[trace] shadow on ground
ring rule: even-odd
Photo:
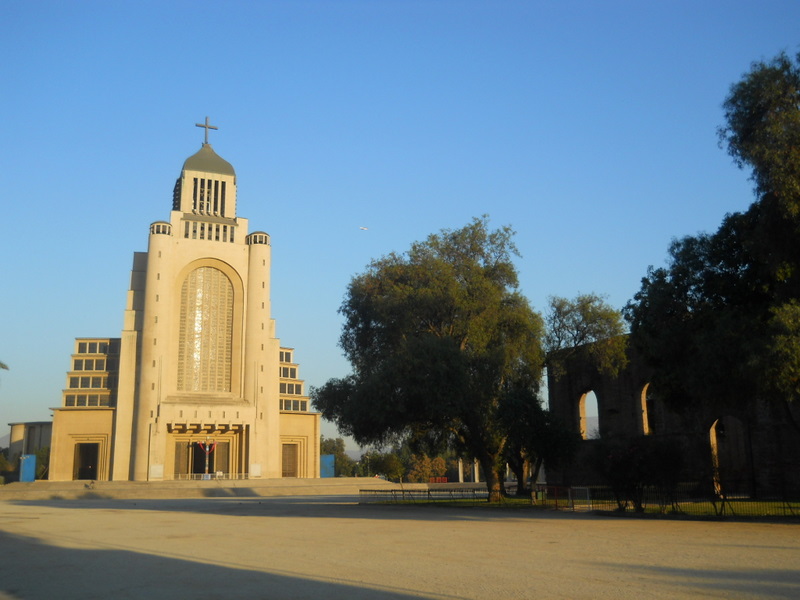
[[[100,496],[85,496],[79,500],[55,498],[47,500],[8,500],[5,504],[23,507],[36,507],[79,510],[94,509],[121,511],[142,511],[179,512],[250,517],[278,517],[433,521],[484,521],[516,519],[575,519],[598,518],[587,513],[563,512],[531,508],[505,508],[501,506],[438,506],[427,504],[358,504],[358,497],[340,496],[317,496],[233,498],[175,499],[141,500],[111,499]]]
[[[683,587],[690,591],[700,588],[706,589],[711,597],[744,597],[795,600],[800,597],[800,571],[785,569],[756,569],[734,570],[681,568],[666,567],[654,565],[616,564],[602,563],[602,567],[611,571],[617,570],[629,577],[632,571],[652,579],[658,587]]]
[[[185,598],[195,600],[227,598],[266,599],[345,599],[404,600],[421,597],[416,594],[410,595],[402,590],[359,587],[357,581],[349,580],[346,573],[339,581],[322,581],[296,576],[290,573],[268,573],[233,564],[224,564],[224,557],[214,556],[214,547],[197,547],[197,556],[185,557],[153,555],[115,549],[93,549],[58,547],[24,536],[0,533],[0,548],[4,549],[0,569],[0,598],[7,600],[68,599],[146,598],[150,600]],[[446,599],[450,596],[434,595],[428,598]],[[201,562],[214,558],[215,564]]]

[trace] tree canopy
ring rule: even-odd
[[[751,167],[757,195],[776,194],[785,202],[785,206],[795,215],[800,209],[800,87],[800,52],[794,61],[784,52],[767,62],[755,62],[741,80],[733,85],[724,103],[726,125],[718,129],[721,145],[725,146],[739,167]]]
[[[545,346],[548,368],[556,379],[560,377],[564,361],[580,348],[586,347],[599,372],[615,375],[627,364],[627,340],[624,336],[626,329],[621,312],[606,303],[603,297],[593,293],[578,295],[574,300],[558,297],[550,297],[548,310],[545,316],[546,331]]]
[[[694,404],[746,405],[754,396],[758,368],[754,361],[758,357],[765,306],[758,285],[748,280],[747,259],[743,254],[739,239],[737,216],[730,216],[715,235],[697,235],[673,242],[669,250],[670,260],[667,267],[649,270],[639,291],[625,309],[626,318],[630,321],[634,343],[654,369],[652,383],[661,398],[680,411]]]
[[[783,53],[771,61],[755,63],[741,81],[733,85],[724,105],[727,124],[719,129],[720,139],[739,166],[751,166],[758,196],[747,212],[726,215],[716,233],[685,237],[672,243],[667,267],[649,270],[639,291],[625,309],[635,343],[656,371],[652,381],[660,396],[680,409],[696,403],[744,409],[756,398],[779,402],[791,422],[788,404],[800,398],[800,242],[800,68]]]
[[[314,406],[362,445],[382,445],[407,436],[432,446],[448,446],[480,460],[492,501],[500,498],[500,483],[497,473],[506,439],[501,413],[503,395],[513,386],[537,390],[544,358],[542,347],[543,321],[518,291],[517,273],[511,257],[518,255],[508,226],[490,232],[486,216],[456,230],[445,230],[415,244],[403,255],[393,253],[372,262],[364,273],[353,277],[340,310],[345,319],[340,344],[354,371],[347,377],[332,380],[312,392]]]

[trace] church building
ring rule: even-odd
[[[248,232],[248,220],[237,216],[237,180],[233,166],[215,153],[208,141],[209,120],[205,121],[205,141],[198,152],[186,159],[173,191],[169,220],[151,223],[147,252],[135,252],[123,328],[119,338],[77,338],[61,406],[54,410],[49,479],[54,480],[90,479],[146,481],[197,478],[319,477],[320,414],[312,412],[293,349],[280,346],[270,308],[270,235],[261,231]]]

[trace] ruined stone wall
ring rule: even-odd
[[[785,410],[779,404],[754,401],[744,412],[715,408],[719,403],[690,407],[680,415],[660,401],[656,390],[649,386],[651,371],[633,349],[628,348],[629,364],[615,376],[599,372],[591,360],[587,347],[570,350],[569,356],[563,359],[560,376],[548,373],[548,396],[550,410],[572,431],[587,439],[586,426],[581,417],[581,405],[586,393],[593,391],[597,399],[598,427],[601,440],[607,440],[648,435],[671,441],[679,447],[684,463],[683,476],[686,481],[709,480],[715,476],[725,478],[731,491],[766,496],[780,494],[785,490],[800,490],[800,434],[793,428]],[[600,485],[604,483],[594,458],[602,444],[600,440],[583,439],[571,465],[547,469],[548,485]]]

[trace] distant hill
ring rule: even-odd
[[[10,440],[10,433],[2,436],[0,436],[0,449],[2,448],[6,448],[9,446]]]

